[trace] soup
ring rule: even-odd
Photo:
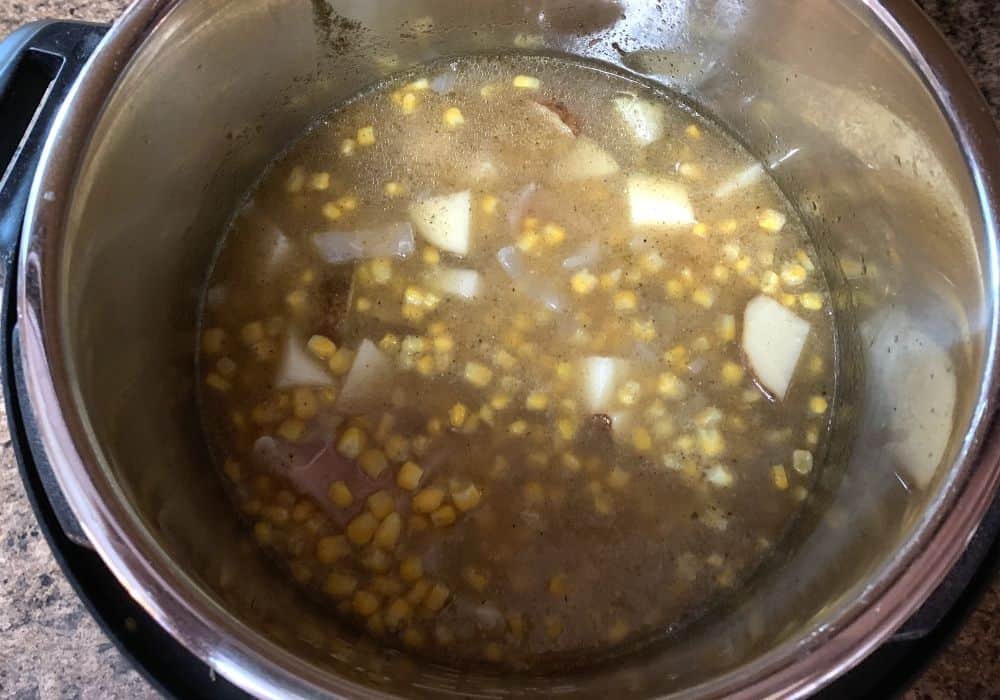
[[[205,431],[233,500],[259,543],[297,584],[336,614],[386,643],[455,665],[483,664],[525,668],[568,663],[675,632],[723,602],[757,569],[795,521],[819,469],[836,386],[830,295],[804,227],[762,166],[723,130],[674,97],[596,66],[545,57],[473,57],[428,66],[388,80],[333,110],[275,161],[231,220],[206,290],[199,361]]]

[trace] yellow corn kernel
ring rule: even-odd
[[[807,450],[794,450],[792,457],[792,465],[794,470],[800,474],[805,475],[809,474],[812,470],[813,466],[813,456],[811,452]]]
[[[522,436],[526,434],[528,429],[528,425],[526,421],[522,420],[514,420],[508,427],[508,431],[511,435]]]
[[[828,402],[825,397],[818,395],[809,398],[809,409],[812,413],[820,415],[824,414],[827,410],[828,406]]]
[[[378,525],[378,522],[374,515],[368,512],[363,512],[348,523],[345,533],[348,539],[356,546],[362,546],[368,544],[371,540]]]
[[[411,115],[416,111],[417,105],[417,98],[415,94],[410,92],[407,92],[402,95],[400,102],[400,106],[401,110],[404,115]]]
[[[397,543],[402,530],[402,518],[397,512],[391,512],[379,525],[374,536],[374,543],[383,550],[390,551],[394,549]]]
[[[566,595],[568,590],[567,577],[565,574],[558,574],[550,577],[547,588],[550,594],[561,597]]]
[[[683,399],[686,395],[686,384],[671,372],[666,372],[659,375],[658,380],[658,393],[665,398],[672,399]]]
[[[727,314],[719,317],[716,324],[716,332],[719,338],[725,342],[729,342],[734,340],[736,336],[736,321],[733,315]]]
[[[620,404],[627,406],[635,405],[639,397],[641,389],[641,385],[636,380],[631,380],[624,383],[619,389],[617,393],[617,398]]]
[[[824,305],[823,297],[819,294],[814,292],[808,292],[800,295],[799,300],[800,304],[807,310],[821,310]]]
[[[693,225],[692,229],[692,233],[697,236],[703,238],[707,237],[709,232],[709,228],[705,223],[699,222]]]
[[[722,454],[725,449],[725,442],[719,430],[712,428],[710,429],[702,429],[698,431],[698,443],[700,452],[707,457],[716,457]]]
[[[414,533],[423,532],[429,529],[430,524],[427,518],[423,515],[411,514],[408,519],[408,527],[409,531]]]
[[[722,283],[729,281],[729,269],[721,264],[716,264],[712,269],[712,276],[715,281]]]
[[[362,590],[355,593],[352,602],[353,609],[359,614],[366,617],[371,615],[377,611],[379,607],[379,598],[371,592]]]
[[[425,514],[433,512],[441,506],[445,495],[443,489],[436,487],[428,487],[418,492],[413,498],[412,506],[414,511]]]
[[[223,471],[230,480],[234,482],[239,482],[242,478],[242,470],[239,463],[232,459],[226,459],[223,467]]]
[[[395,511],[395,501],[388,491],[383,489],[371,494],[366,500],[366,505],[369,511],[380,521],[384,519]]]
[[[316,191],[322,191],[328,189],[330,185],[331,178],[329,172],[317,172],[310,175],[307,183],[309,188]]]
[[[367,435],[359,428],[355,426],[351,426],[345,429],[337,443],[337,451],[346,458],[351,459],[357,459],[364,449],[367,443]]]
[[[341,535],[327,536],[319,539],[316,545],[316,558],[323,564],[329,565],[337,561],[350,553],[351,549],[350,545],[345,536]]]
[[[727,361],[723,365],[721,372],[721,376],[724,383],[731,386],[737,386],[742,380],[745,373],[743,368],[739,365],[731,361]]]
[[[324,592],[333,597],[338,598],[345,598],[351,595],[355,590],[358,584],[357,579],[350,575],[338,573],[331,573],[325,580],[323,588]]]
[[[499,203],[499,199],[492,195],[484,195],[480,201],[480,209],[484,215],[492,216],[496,214]]]
[[[541,241],[541,237],[535,232],[529,231],[522,234],[517,240],[516,245],[518,249],[525,253],[531,253],[537,249]]]
[[[619,467],[614,467],[609,473],[607,479],[606,479],[608,486],[617,490],[622,490],[628,486],[631,477],[629,473]]]
[[[582,463],[576,455],[570,452],[562,454],[560,460],[563,466],[569,471],[573,473],[579,472],[582,468]]]
[[[622,290],[615,293],[613,297],[613,304],[616,311],[629,312],[633,311],[637,308],[638,302],[636,294],[630,290]]]
[[[804,283],[807,277],[807,272],[804,267],[798,264],[787,264],[782,268],[781,279],[786,286],[793,287],[797,287]]]
[[[369,146],[375,143],[375,132],[373,126],[367,126],[358,129],[356,136],[357,143],[361,146]]]
[[[451,497],[452,501],[459,510],[463,512],[467,512],[475,508],[480,502],[482,493],[474,484],[469,484],[464,486],[451,488]]]
[[[316,357],[323,360],[329,360],[337,350],[337,348],[333,341],[326,337],[321,335],[313,335],[307,343],[307,349]]]
[[[563,417],[557,420],[557,429],[559,434],[563,439],[568,441],[573,439],[576,435],[578,427],[575,421],[567,417]]]
[[[692,294],[691,298],[693,302],[706,309],[710,309],[714,305],[715,299],[715,293],[713,290],[702,287],[695,290]]]
[[[589,294],[595,289],[598,283],[598,279],[586,269],[582,269],[572,275],[570,281],[570,285],[573,292],[581,296]]]
[[[786,471],[782,465],[774,465],[772,468],[772,480],[775,486],[779,490],[787,490],[789,483]]]
[[[497,642],[488,642],[484,648],[484,655],[487,660],[491,662],[500,662],[503,658],[503,648]]]
[[[261,521],[254,524],[254,535],[259,545],[268,545],[271,541],[273,533],[273,527],[270,522]]]
[[[423,249],[421,256],[422,261],[429,266],[434,266],[440,263],[440,253],[436,248],[428,247]]]
[[[399,487],[408,491],[412,491],[416,490],[423,475],[423,469],[416,463],[408,460],[400,469],[396,480]]]
[[[457,515],[455,509],[450,505],[445,505],[430,513],[430,519],[433,525],[440,528],[451,526],[456,521]]]
[[[449,410],[449,421],[452,427],[459,428],[464,424],[469,412],[467,407],[460,402],[453,405]]]
[[[403,590],[403,585],[399,580],[389,576],[383,575],[379,575],[372,578],[371,586],[374,591],[380,595],[387,596],[397,596],[401,594]]]
[[[555,640],[562,634],[563,628],[563,622],[558,618],[548,614],[544,619],[544,625],[546,634],[550,640]]]
[[[475,386],[480,388],[484,387],[490,383],[493,377],[493,371],[486,366],[476,362],[468,362],[465,367],[464,374],[466,380]]]
[[[302,166],[295,166],[290,172],[285,184],[285,191],[289,193],[296,193],[301,191],[305,185],[307,176],[305,170]]]
[[[631,431],[631,435],[632,443],[635,449],[640,452],[648,452],[652,447],[652,438],[648,430],[644,427],[638,426]]]
[[[523,89],[536,90],[540,88],[540,81],[538,78],[524,75],[516,75],[513,80],[512,83],[515,88]]]
[[[629,626],[622,620],[618,620],[610,626],[607,635],[608,641],[614,644],[619,643],[625,639],[629,632]]]
[[[510,403],[510,396],[505,393],[496,393],[490,399],[490,405],[493,410],[499,411],[505,409]]]
[[[412,613],[412,609],[409,603],[405,600],[401,598],[396,598],[389,606],[385,612],[385,623],[391,629],[397,629],[410,619]]]
[[[301,421],[297,419],[287,419],[280,424],[277,430],[279,436],[290,442],[295,442],[302,438],[305,431],[305,424]]]
[[[778,299],[781,303],[787,307],[792,308],[797,304],[798,299],[794,294],[784,293],[779,296]]]
[[[263,340],[265,333],[263,324],[259,321],[254,321],[243,326],[241,330],[241,339],[246,346],[251,346]]]
[[[328,493],[328,498],[333,505],[340,508],[348,508],[353,502],[353,495],[345,482],[341,481],[336,481],[329,486]]]
[[[819,441],[819,429],[814,426],[810,426],[807,430],[805,434],[805,440],[808,445],[812,446],[816,446]]]
[[[606,290],[610,290],[618,287],[621,281],[622,275],[622,271],[620,268],[609,272],[601,274],[599,278],[599,283],[602,289]]]
[[[648,319],[644,320],[635,319],[631,322],[630,329],[632,336],[641,341],[648,342],[654,340],[657,334],[653,321]]]
[[[445,605],[450,597],[451,593],[447,587],[439,583],[434,585],[423,600],[423,605],[430,610],[436,612],[440,611]]]
[[[783,228],[786,222],[786,215],[772,209],[764,209],[757,221],[759,227],[769,232],[778,232]]]
[[[213,355],[218,355],[223,353],[226,348],[226,332],[221,328],[211,328],[204,331],[202,338],[202,349],[206,354]]]
[[[323,205],[321,211],[322,215],[327,219],[331,221],[339,220],[343,215],[342,209],[333,202],[328,202]]]
[[[402,633],[402,640],[405,646],[412,648],[418,648],[424,645],[425,639],[424,633],[419,629],[415,627],[409,627]]]
[[[445,125],[449,128],[456,128],[464,124],[465,122],[464,116],[459,108],[455,107],[450,107],[444,113],[442,119]]]
[[[690,138],[695,139],[699,139],[702,137],[702,133],[699,127],[694,124],[690,124],[685,129],[685,134]]]
[[[303,290],[294,290],[285,297],[286,303],[290,310],[295,313],[300,313],[306,308],[308,300],[308,294]]]
[[[223,393],[229,391],[231,385],[229,381],[220,375],[214,372],[208,374],[205,379],[205,383],[212,388]]]
[[[542,228],[542,235],[545,242],[551,246],[557,246],[564,242],[566,237],[566,232],[564,228],[556,224],[548,223]]]
[[[682,370],[686,369],[689,361],[687,349],[683,345],[678,345],[667,351],[664,355],[664,361],[672,368],[676,370]]]
[[[354,357],[354,352],[348,348],[342,347],[335,351],[328,361],[328,367],[335,375],[340,376],[346,375],[352,365]]]
[[[685,292],[685,285],[680,279],[673,278],[664,283],[664,289],[668,298],[675,299],[679,299],[683,297]]]
[[[478,568],[472,567],[465,567],[462,572],[463,580],[472,588],[478,592],[483,592],[488,584],[489,578],[487,574]]]
[[[548,395],[539,391],[533,391],[526,397],[525,406],[527,410],[536,412],[543,411],[548,407],[549,401]]]
[[[349,157],[355,153],[356,142],[352,139],[345,139],[341,141],[340,147],[340,151],[341,155]]]
[[[420,561],[420,557],[406,557],[399,566],[399,575],[404,581],[411,582],[419,580],[424,574],[424,563]]]
[[[760,283],[760,288],[762,292],[769,294],[773,294],[779,291],[780,287],[780,278],[773,270],[766,270],[761,274]]]

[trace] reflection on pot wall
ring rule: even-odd
[[[786,2],[689,1],[479,2],[474,12],[450,2],[241,0],[178,3],[127,70],[96,131],[68,226],[64,323],[89,427],[135,510],[179,565],[247,624],[337,672],[428,695],[447,691],[498,694],[557,688],[635,696],[689,687],[743,664],[782,641],[818,635],[834,610],[863,598],[882,563],[906,541],[947,485],[948,473],[975,407],[984,357],[984,310],[982,225],[961,155],[932,98],[887,42],[870,31],[875,20],[864,8],[817,0]],[[811,226],[838,302],[838,331],[844,361],[836,439],[812,512],[748,590],[686,634],[682,646],[666,640],[621,661],[562,678],[494,679],[419,667],[403,657],[388,658],[340,633],[317,607],[296,597],[258,556],[228,508],[200,441],[192,385],[197,298],[226,216],[271,157],[317,115],[382,75],[440,56],[511,49],[566,52],[601,60],[665,85],[704,107],[759,155]],[[226,675],[244,673],[220,655],[214,662]]]

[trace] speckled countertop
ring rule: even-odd
[[[77,698],[103,700],[158,698],[158,694],[134,671],[88,615],[61,574],[37,526],[16,471],[3,409],[0,405],[0,697],[21,700],[40,698]],[[909,700],[947,698],[965,699],[1000,698],[1000,578],[996,579],[958,634],[904,696]],[[961,55],[989,101],[995,117],[1000,118],[1000,7],[995,0],[919,0]],[[127,0],[0,0],[0,38],[25,22],[48,17],[109,21],[126,6]]]

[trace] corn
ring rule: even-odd
[[[513,80],[512,83],[515,88],[533,90],[538,90],[540,86],[540,80],[534,77],[522,75],[516,75]]]
[[[735,339],[736,333],[736,324],[734,315],[725,314],[719,317],[716,324],[716,332],[718,337],[725,342],[729,342]]]
[[[415,94],[407,92],[401,98],[400,106],[401,110],[404,115],[411,115],[416,111],[417,103],[417,98]]]
[[[400,577],[407,582],[413,582],[419,580],[423,574],[423,568],[421,560],[418,557],[412,556],[403,560],[399,567],[400,573]]]
[[[631,435],[632,443],[635,449],[640,452],[648,452],[652,447],[652,438],[648,430],[644,427],[638,426],[631,431]]]
[[[508,431],[511,435],[518,436],[522,436],[526,434],[528,430],[528,425],[526,421],[518,419],[512,422],[508,427]]]
[[[664,289],[668,298],[675,299],[679,299],[683,297],[685,292],[685,284],[680,280],[673,278],[664,283]]]
[[[402,639],[403,643],[408,647],[415,648],[421,647],[426,640],[422,631],[415,627],[409,627],[403,632]]]
[[[548,590],[550,594],[561,597],[566,595],[568,588],[566,574],[557,574],[549,579],[548,586]]]
[[[319,172],[311,174],[308,180],[308,187],[313,190],[318,191],[322,191],[328,189],[330,185],[331,178],[329,172]]]
[[[385,613],[385,623],[391,629],[397,629],[410,619],[412,613],[412,609],[409,603],[405,600],[401,598],[397,598],[390,604]]]
[[[488,642],[484,649],[484,655],[487,660],[491,662],[498,662],[502,660],[503,656],[503,649],[497,642]]]
[[[339,220],[343,215],[343,211],[333,202],[328,202],[323,205],[321,212],[326,219],[333,221]]]
[[[380,521],[384,519],[395,510],[395,501],[388,491],[383,489],[372,494],[367,498],[366,503],[368,510]]]
[[[780,231],[784,226],[786,222],[786,215],[772,209],[765,209],[762,213],[757,222],[760,228],[773,233]]]
[[[295,166],[290,172],[285,184],[285,191],[289,193],[296,193],[302,190],[306,182],[306,174],[305,169],[301,166]]]
[[[430,610],[434,612],[440,611],[445,605],[450,597],[451,594],[450,589],[439,583],[434,585],[432,589],[427,594],[423,601],[423,605]]]
[[[313,355],[322,360],[329,360],[337,350],[337,348],[333,341],[326,337],[321,335],[313,335],[307,343],[307,348]]]
[[[383,550],[390,551],[395,548],[402,530],[402,518],[398,513],[392,512],[381,522],[376,531],[374,537],[375,544]]]
[[[449,419],[450,425],[454,428],[459,428],[464,424],[469,412],[467,407],[460,402],[453,405],[449,411]]]
[[[215,373],[209,373],[205,379],[205,383],[210,387],[220,392],[225,393],[231,388],[230,382],[220,375]]]
[[[277,430],[279,436],[290,442],[295,442],[302,438],[305,431],[305,425],[302,421],[295,419],[287,419],[280,424]]]
[[[367,126],[358,129],[356,136],[357,143],[361,146],[369,146],[375,143],[375,134],[373,126]]]
[[[800,295],[799,300],[800,304],[807,310],[821,310],[824,305],[823,297],[819,294],[814,292],[808,292]]]
[[[467,567],[462,571],[462,576],[466,583],[477,592],[483,592],[488,584],[489,580],[488,576],[479,569],[472,567]]]
[[[202,349],[206,354],[213,355],[218,355],[224,353],[226,346],[226,332],[221,328],[211,328],[204,331],[202,338]]]
[[[340,152],[342,156],[348,157],[352,156],[355,152],[356,142],[352,139],[345,139],[341,141],[340,148]]]
[[[384,596],[397,596],[401,594],[403,589],[402,583],[398,580],[390,576],[382,575],[377,575],[372,578],[371,587],[378,594]]]
[[[347,348],[341,346],[328,361],[328,367],[335,375],[340,376],[346,375],[352,365],[354,357],[354,352]]]
[[[476,362],[468,362],[465,367],[464,374],[466,380],[475,386],[480,388],[484,387],[490,383],[493,377],[493,372],[486,366]]]
[[[467,512],[475,508],[479,503],[482,495],[479,489],[473,484],[469,484],[463,487],[452,487],[451,492],[451,497],[453,502],[458,509],[463,512]]]
[[[716,457],[722,454],[725,449],[725,442],[721,434],[717,429],[712,428],[710,429],[702,429],[698,431],[698,439],[699,449],[702,454],[707,457]]]
[[[427,596],[431,588],[430,584],[425,579],[419,579],[414,584],[410,590],[406,594],[405,599],[413,606],[420,604]]]
[[[819,430],[814,426],[810,426],[807,430],[805,434],[805,439],[807,444],[811,446],[816,446],[819,441]]]
[[[723,365],[721,372],[722,379],[725,384],[731,386],[735,386],[739,385],[743,378],[745,373],[741,366],[731,361],[727,361]]]
[[[789,485],[787,474],[783,466],[781,465],[774,465],[772,468],[772,480],[775,486],[779,490],[786,490]]]
[[[621,620],[617,620],[608,628],[607,638],[609,642],[615,644],[619,643],[625,639],[629,632],[628,624]]]
[[[345,531],[348,539],[357,546],[362,546],[367,544],[371,541],[378,523],[374,515],[368,512],[363,512],[349,522]]]
[[[828,402],[825,397],[818,395],[809,398],[809,409],[813,414],[822,415],[827,411],[828,406]]]
[[[794,470],[800,474],[805,475],[809,474],[812,470],[813,466],[813,456],[811,452],[806,450],[794,450],[792,457],[792,465]]]
[[[336,481],[329,486],[328,493],[328,498],[333,505],[340,508],[346,508],[353,504],[353,496],[347,484],[343,481]]]
[[[683,345],[677,345],[664,353],[664,360],[668,366],[676,370],[683,370],[687,368],[688,362],[688,351]]]
[[[622,290],[615,293],[613,297],[613,306],[616,311],[627,312],[633,311],[637,308],[638,302],[636,294],[630,290]]]
[[[778,299],[781,303],[787,307],[792,308],[795,306],[798,300],[794,294],[786,293],[780,295]]]
[[[788,264],[783,267],[781,274],[781,279],[788,287],[796,287],[804,283],[807,277],[807,272],[804,267],[798,264]]]
[[[430,519],[433,525],[440,528],[451,526],[456,521],[457,515],[455,509],[450,505],[445,505],[430,513]]]
[[[548,407],[549,401],[548,395],[539,391],[532,391],[527,397],[525,403],[526,409],[534,412],[543,411]]]
[[[619,467],[614,467],[609,473],[606,481],[609,487],[619,490],[626,488],[630,481],[630,474]]]
[[[359,614],[366,617],[371,615],[377,611],[379,607],[379,598],[370,592],[362,590],[355,593],[352,602],[353,609]]]
[[[430,487],[422,490],[414,496],[412,504],[414,511],[425,514],[433,512],[441,506],[445,495],[443,489],[436,487]]]
[[[549,245],[554,247],[559,245],[565,241],[566,235],[565,229],[557,224],[549,223],[544,226],[542,230],[542,235],[545,242]]]
[[[672,373],[668,372],[659,375],[658,380],[658,392],[660,396],[670,399],[683,399],[686,395],[687,390],[685,383]]]
[[[582,269],[571,276],[570,285],[573,292],[581,296],[590,294],[596,287],[598,283],[598,279],[586,269]]]
[[[324,582],[323,588],[324,592],[332,597],[339,598],[345,598],[351,595],[355,590],[358,584],[357,579],[350,575],[337,573],[331,573]]]
[[[398,486],[403,489],[408,491],[412,491],[416,490],[423,475],[423,469],[416,463],[408,460],[399,470],[396,481]]]
[[[254,321],[243,326],[241,330],[241,339],[246,346],[252,346],[264,339],[264,325],[259,321]]]
[[[563,623],[557,617],[550,615],[544,617],[544,625],[546,634],[550,640],[555,640],[562,634],[563,628]]]
[[[445,125],[449,128],[454,129],[464,124],[465,122],[464,116],[458,107],[451,107],[444,112],[442,119]]]
[[[518,249],[525,253],[531,253],[537,249],[541,241],[541,237],[533,231],[529,231],[522,234],[517,241],[516,245]]]
[[[810,358],[808,367],[810,372],[814,375],[820,375],[824,371],[825,365],[823,358],[817,355]]]
[[[359,428],[355,426],[351,426],[345,429],[337,443],[337,451],[343,456],[348,459],[357,459],[364,449],[367,443],[367,435]]]
[[[342,535],[322,537],[316,544],[316,557],[320,563],[328,565],[333,563],[350,553],[351,549],[350,545],[346,538]]]
[[[702,137],[702,133],[699,127],[694,124],[690,124],[685,129],[685,134],[690,138],[695,139],[699,139]]]

